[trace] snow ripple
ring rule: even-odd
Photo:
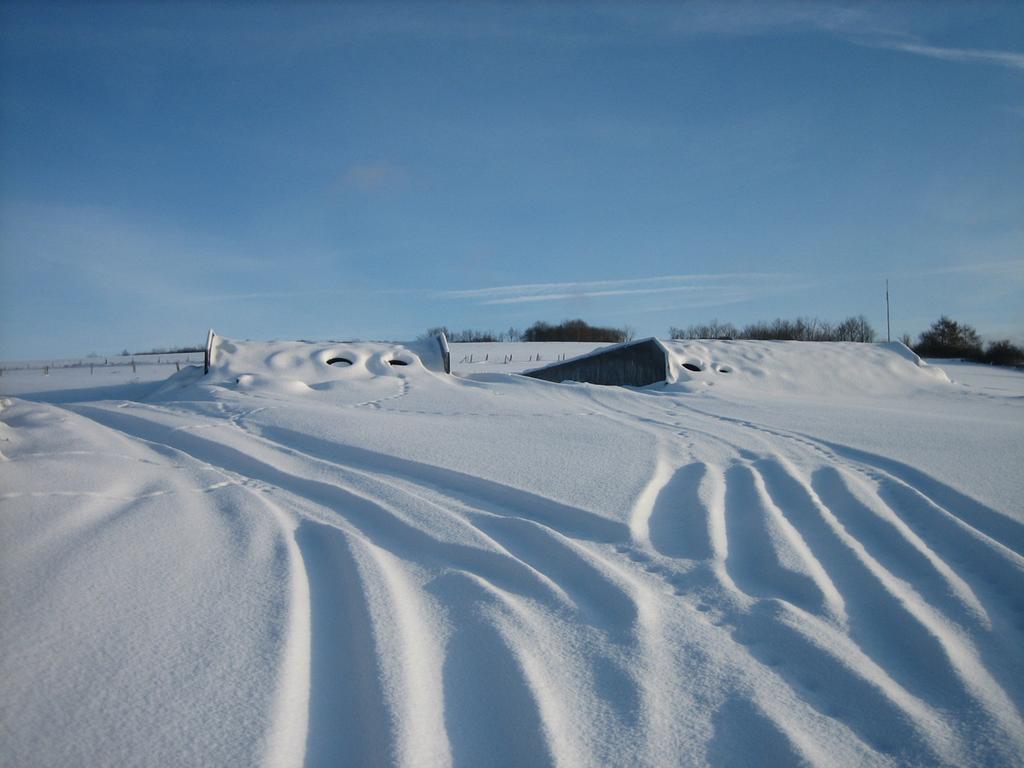
[[[284,596],[272,612],[272,642],[254,658],[271,669],[276,693],[264,703],[263,758],[267,764],[340,765],[986,765],[1013,764],[1024,751],[1024,556],[1024,526],[913,467],[851,447],[696,409],[685,397],[537,386],[535,408],[565,408],[651,441],[655,458],[631,508],[616,516],[505,482],[306,431],[280,417],[279,409],[97,403],[70,406],[82,448],[11,452],[3,502],[24,509],[43,498],[19,468],[81,457],[95,441],[94,459],[193,478],[160,485],[70,485],[44,491],[111,505],[83,535],[66,526],[60,546],[40,541],[33,553],[70,552],[108,534],[98,529],[153,501],[187,504],[193,517],[218,514],[211,490],[233,494],[240,525],[268,525],[250,546],[269,548]],[[259,634],[267,620],[240,613],[230,617]],[[402,379],[400,398],[414,400],[418,383]],[[360,409],[360,419],[384,415],[373,407]]]

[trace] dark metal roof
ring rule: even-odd
[[[524,372],[526,376],[554,382],[572,381],[615,386],[643,386],[667,380],[668,362],[666,349],[656,338],[642,340],[601,348],[575,358]]]

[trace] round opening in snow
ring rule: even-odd
[[[352,364],[352,360],[342,357],[335,357],[327,360],[326,363],[329,365],[333,365],[348,366]]]
[[[693,372],[700,372],[702,369],[697,365],[687,362],[685,362],[681,365],[686,369]]]
[[[396,359],[392,359],[387,362],[393,366],[405,366],[409,364],[402,360]]]
[[[720,373],[731,373],[732,369],[727,366],[719,366],[716,370]]]

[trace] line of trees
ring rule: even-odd
[[[522,340],[530,342],[569,341],[578,342],[608,342],[619,343],[627,341],[633,338],[634,333],[631,328],[627,327],[620,328],[593,326],[580,319],[562,321],[560,324],[554,325],[541,321],[536,322],[525,330],[522,334]]]
[[[1007,339],[994,341],[983,347],[981,339],[976,330],[968,324],[955,321],[947,316],[942,316],[925,331],[920,334],[917,344],[911,345],[909,337],[905,336],[902,341],[923,357],[957,358],[998,365],[1017,366],[1024,365],[1024,350],[1013,344]]]
[[[850,317],[836,324],[816,318],[777,319],[752,323],[739,328],[731,323],[724,323],[714,320],[709,323],[691,325],[683,328],[673,327],[668,330],[672,339],[732,339],[812,341],[819,342],[830,341],[873,342],[877,334],[864,315]]]
[[[178,347],[156,347],[150,350],[131,353],[126,349],[122,352],[122,356],[127,356],[131,354],[141,355],[164,354],[192,353],[205,351],[205,347],[189,346],[180,346]]]
[[[877,334],[864,315],[856,315],[835,323],[816,318],[800,317],[791,320],[779,318],[747,324],[740,328],[729,322],[713,321],[668,329],[672,339],[711,339],[786,340],[828,342],[842,341],[867,343],[875,341]],[[957,358],[999,365],[1024,366],[1024,350],[1005,339],[994,341],[984,346],[978,332],[970,325],[942,316],[920,335],[916,344],[907,333],[900,340],[922,357]],[[425,338],[443,332],[451,342],[467,342],[486,343],[510,341],[539,342],[594,342],[619,343],[631,340],[635,334],[629,326],[620,328],[596,326],[575,318],[555,325],[540,320],[522,331],[513,327],[501,333],[469,329],[454,332],[443,326],[428,329]]]
[[[487,343],[518,340],[519,331],[511,327],[507,333],[496,333],[492,331],[484,331],[473,329],[467,329],[459,331],[451,331],[445,326],[429,327],[421,338],[430,338],[443,333],[449,342],[460,343],[474,342],[479,343]]]
[[[731,323],[714,320],[681,328],[673,327],[668,330],[672,339],[726,339],[873,342],[877,334],[863,315],[849,317],[836,325],[816,318],[779,319],[752,323],[739,328]],[[921,357],[946,358],[957,358],[998,365],[1017,366],[1024,365],[1024,350],[1005,339],[994,341],[984,346],[978,332],[968,324],[955,321],[947,316],[942,316],[920,335],[916,344],[907,333],[900,340]]]
[[[485,343],[511,341],[538,342],[606,342],[619,343],[633,339],[634,331],[628,327],[619,328],[594,326],[581,319],[571,319],[555,325],[540,320],[522,331],[513,327],[503,332],[486,331],[471,329],[452,331],[445,326],[432,327],[427,330],[423,337],[431,337],[443,333],[452,343]]]

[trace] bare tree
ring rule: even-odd
[[[793,320],[778,318],[771,321],[762,321],[748,324],[740,330],[730,323],[721,323],[717,319],[705,324],[695,324],[684,328],[670,327],[670,337],[677,339],[729,339],[872,342],[875,337],[875,331],[863,315],[848,318],[837,325],[817,318],[800,317]]]

